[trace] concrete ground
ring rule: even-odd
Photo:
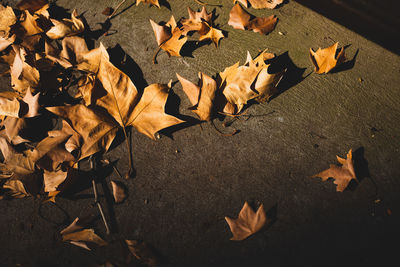
[[[168,0],[171,9],[134,5],[134,1],[127,1],[122,7],[123,12],[111,21],[115,34],[98,39],[107,47],[118,46],[130,57],[124,69],[139,87],[156,82],[166,83],[171,79],[176,80],[175,72],[195,82],[199,71],[212,76],[238,61],[244,63],[247,50],[254,56],[264,48],[280,56],[289,72],[281,85],[283,92],[268,103],[251,105],[247,110],[252,117],[235,121],[231,127],[224,129],[217,120],[216,125],[229,133],[233,128],[241,131],[232,137],[221,136],[208,124],[185,127],[154,142],[134,130],[132,135],[136,178],[126,181],[111,173],[104,181],[119,180],[129,188],[129,198],[120,205],[109,205],[102,199],[114,233],[107,237],[101,220],[94,221],[96,232],[109,241],[123,238],[144,240],[157,251],[164,266],[387,266],[394,258],[397,262],[400,213],[400,164],[399,151],[400,123],[400,57],[293,1],[287,3],[275,10],[248,10],[256,16],[276,15],[279,19],[276,29],[267,36],[248,31],[235,30],[227,24],[232,2],[208,0],[209,4],[222,2],[223,7],[214,7],[219,28],[228,33],[217,50],[212,44],[185,50],[185,58],[169,57],[161,51],[156,66],[151,61],[157,46],[149,20],[166,21],[173,15],[177,19],[187,16],[186,7],[201,8],[192,0]],[[56,205],[39,203],[31,198],[0,202],[0,250],[2,266],[89,266],[120,259],[108,250],[89,251],[60,241],[59,231],[76,217],[97,214],[90,188],[78,193],[74,199],[59,198]],[[246,200],[256,207],[262,202],[272,223],[267,228],[243,241],[230,241],[231,233],[223,216],[236,217]],[[325,182],[311,176],[335,163],[337,155],[344,156],[351,147],[355,153],[359,183],[342,193],[336,192],[332,180]],[[332,74],[315,75],[308,54],[309,48],[327,47],[337,41],[346,48],[347,63]],[[92,1],[60,0],[57,5],[82,13],[94,31],[105,18],[101,13],[106,6],[115,6],[118,1]],[[191,105],[178,83],[172,88],[176,95],[169,104],[179,104],[179,112],[184,116],[196,116],[186,108]],[[117,167],[124,173],[127,168],[127,152],[123,143],[105,155],[112,160],[118,160]],[[9,85],[3,82],[2,89]]]

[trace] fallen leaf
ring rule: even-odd
[[[118,183],[119,182],[111,181],[112,188],[113,194],[114,199],[115,203],[120,203],[124,201],[127,196],[126,195],[125,188]]]
[[[54,25],[50,30],[46,32],[46,34],[49,38],[54,39],[58,39],[69,36],[76,35],[84,31],[84,25],[82,20],[78,18],[77,10],[73,10],[72,14],[71,15],[71,19],[64,19],[60,21],[53,19],[51,19],[51,21]]]
[[[61,231],[60,232],[61,235],[69,234],[75,232],[84,228],[84,226],[80,225],[79,218],[77,217],[72,223]]]
[[[53,61],[58,63],[65,68],[69,68],[80,63],[84,61],[84,55],[86,55],[89,50],[88,49],[85,41],[83,38],[76,36],[72,36],[63,38],[62,43],[62,49],[61,51],[56,48],[46,41],[45,44],[45,53],[47,58]]]
[[[34,13],[49,4],[47,0],[22,0],[17,3],[17,8],[21,10],[26,10],[32,13]]]
[[[265,63],[265,61],[274,57],[274,55],[265,51],[253,60],[249,52],[245,65],[239,66],[239,63],[227,68],[219,74],[219,84],[223,86],[223,93],[228,101],[229,102],[237,107],[237,112],[240,112],[244,106],[249,100],[254,99],[258,100],[259,102],[263,102],[269,99],[270,97],[278,92],[276,87],[281,79],[285,71],[283,71],[276,73],[270,73],[269,70],[270,65]]]
[[[156,255],[145,242],[141,241],[133,240],[125,240],[127,246],[132,255],[137,258],[140,262],[146,264],[147,266],[154,267],[158,265],[158,258]]]
[[[187,37],[182,37],[183,33],[176,25],[176,22],[173,15],[170,20],[164,25],[157,24],[153,20],[149,19],[154,32],[158,46],[165,51],[166,51],[169,56],[180,56],[180,51],[182,47],[187,41]]]
[[[157,6],[159,9],[160,7],[159,0],[137,0],[136,2],[136,6],[137,6],[141,3],[145,3]]]
[[[207,22],[202,22],[201,27],[198,32],[200,36],[199,39],[201,41],[206,40],[210,40],[214,43],[216,47],[218,47],[219,41],[220,39],[224,38],[224,36],[221,30],[215,28],[210,26]]]
[[[207,24],[211,24],[212,14],[213,13],[207,13],[205,6],[203,6],[202,11],[198,12],[193,11],[189,6],[188,9],[189,19],[181,19],[180,22],[182,25],[181,30],[182,28],[182,34],[185,35],[189,32],[192,31],[199,31],[202,27],[202,22],[206,22]]]
[[[0,6],[0,32],[3,37],[8,37],[11,27],[12,26],[17,22],[17,19],[13,10],[10,6],[9,6],[4,7],[1,3]]]
[[[266,17],[258,17],[252,18],[253,16],[243,9],[240,4],[236,4],[230,12],[228,24],[232,26],[234,29],[249,30],[263,34],[267,34],[271,32],[275,27],[277,22],[277,18],[273,15]]]
[[[40,27],[39,26],[37,22],[37,17],[31,15],[29,11],[27,10],[25,10],[23,14],[24,14],[23,22],[22,20],[20,23],[20,25],[24,28],[25,32],[26,35],[29,36],[35,35],[43,32],[43,29]]]
[[[217,88],[217,85],[214,79],[205,74],[200,72],[199,74],[199,78],[201,82],[200,86],[198,86],[185,79],[178,74],[176,74],[178,79],[182,85],[183,90],[189,98],[190,102],[195,106],[191,108],[193,112],[197,114],[202,121],[210,121],[212,117],[213,111],[214,101]]]
[[[334,68],[340,64],[345,61],[344,48],[344,46],[338,53],[336,57],[337,46],[338,48],[338,42],[327,48],[321,49],[320,47],[315,53],[310,47],[310,56],[311,60],[314,65],[315,69],[314,71],[319,74],[326,73],[327,73]]]
[[[248,0],[253,8],[258,9],[268,8],[269,9],[273,9],[277,6],[283,3],[283,0]]]
[[[243,207],[241,210],[237,219],[232,219],[226,216],[225,218],[230,228],[233,235],[232,240],[243,240],[255,233],[259,231],[266,225],[267,221],[266,215],[262,203],[256,212],[256,214],[246,201]]]
[[[94,243],[95,244],[99,246],[106,246],[108,242],[106,242],[96,234],[95,234],[93,229],[85,229],[80,231],[69,233],[64,233],[62,236],[62,240],[65,241],[84,242]]]
[[[15,34],[8,37],[0,36],[0,52],[6,49],[12,44],[14,43],[16,39],[16,35]]]
[[[158,84],[153,84],[146,87],[143,92],[143,95],[139,98],[136,88],[128,76],[115,67],[109,60],[108,54],[104,47],[101,49],[99,66],[93,82],[93,87],[86,92],[82,92],[85,102],[90,102],[90,104],[102,107],[115,119],[121,127],[133,126],[140,132],[155,140],[155,133],[163,129],[184,122],[175,117],[165,113],[165,106],[170,88],[166,85]]]
[[[23,117],[27,118],[30,117],[34,117],[38,115],[39,105],[38,100],[39,94],[33,96],[30,89],[28,89],[23,99],[21,101],[19,98],[19,94],[15,92],[0,92],[0,115],[3,115],[11,117],[19,118]]]
[[[42,185],[41,180],[42,176],[40,172],[34,172],[29,174],[21,175],[15,174],[3,184],[3,188],[7,191],[3,194],[3,198],[23,198],[29,196],[37,196],[39,193]]]
[[[235,5],[237,1],[238,2],[242,4],[247,8],[248,6],[248,0],[233,0],[233,2]]]
[[[15,53],[13,64],[11,66],[11,81],[13,89],[17,91],[22,94],[26,94],[27,88],[35,88],[39,85],[40,75],[38,70],[27,62],[26,59],[27,54],[24,48],[16,45],[12,45]]]
[[[356,180],[356,176],[353,163],[352,154],[352,149],[350,149],[347,155],[346,159],[337,156],[338,162],[343,166],[339,166],[331,164],[329,169],[326,170],[312,176],[313,177],[320,177],[325,182],[328,178],[332,178],[335,180],[334,182],[337,186],[336,190],[339,192],[343,192],[353,178]]]
[[[95,153],[107,151],[115,137],[118,129],[116,123],[105,114],[100,113],[81,104],[70,106],[47,107],[46,109],[64,119],[74,131],[80,135],[82,141],[82,145],[80,149],[80,156],[77,160],[81,160]]]
[[[0,179],[7,179],[12,177],[13,173],[14,172],[9,171],[6,165],[2,163],[0,163]]]

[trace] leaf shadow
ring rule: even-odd
[[[377,194],[378,189],[375,180],[371,177],[368,165],[368,161],[365,159],[364,154],[364,147],[361,147],[357,149],[352,153],[354,165],[354,169],[356,176],[357,180],[352,179],[347,187],[348,190],[354,191],[358,186],[360,182],[366,178],[370,178],[374,186]]]
[[[276,73],[282,71],[286,69],[286,71],[277,87],[278,93],[271,97],[270,100],[271,100],[277,97],[288,90],[292,87],[301,82],[311,74],[310,73],[303,77],[304,71],[305,73],[306,68],[300,68],[294,64],[293,60],[290,58],[288,50],[282,54],[273,58],[269,61],[271,65],[270,64],[269,71],[272,73]]]
[[[348,70],[353,68],[355,64],[357,56],[358,56],[359,50],[358,48],[356,52],[350,61],[346,61],[338,66],[331,70],[330,73],[337,73],[339,72]],[[348,45],[343,48],[345,49],[351,45]]]
[[[165,112],[170,115],[172,115],[184,121],[183,123],[166,128],[158,132],[161,134],[173,139],[173,133],[182,129],[201,123],[200,121],[190,116],[184,115],[179,113],[179,108],[181,100],[180,99],[178,95],[176,94],[171,90],[165,106]]]
[[[168,1],[164,0],[159,0],[159,2],[160,6],[164,6],[165,7],[169,10],[171,11],[171,7]]]
[[[211,43],[212,42],[208,40],[202,41],[195,41],[189,40],[191,41],[187,41],[182,47],[180,52],[181,56],[186,57],[194,58],[193,53],[196,49],[201,48],[201,47]]]
[[[140,94],[143,92],[144,88],[148,86],[148,84],[144,77],[143,73],[141,69],[138,64],[134,61],[132,57],[127,54],[119,44],[118,44],[113,47],[108,49],[107,50],[110,56],[110,60],[112,64],[113,64],[119,69],[127,75],[128,75],[138,90]]]

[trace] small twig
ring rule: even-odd
[[[238,130],[235,129],[232,133],[224,133],[217,128],[212,119],[210,122],[213,127],[219,134],[223,136],[227,136],[227,137],[235,135],[237,132],[238,134]]]
[[[122,180],[123,178],[121,174],[117,168],[113,163],[112,165],[113,169]]]
[[[215,4],[211,4],[204,2],[200,0],[193,0],[198,4],[204,6],[211,6],[222,7],[222,5]]]
[[[122,0],[116,7],[112,13],[112,14],[107,17],[109,19],[113,17],[116,13],[117,11],[120,7],[126,0]]]
[[[95,178],[96,177],[92,176],[92,184],[94,195],[94,201],[98,208],[105,226],[107,235],[108,234],[110,234],[110,229],[105,216],[102,206],[98,198],[98,194],[97,189]],[[94,159],[91,155],[90,160],[90,166],[92,170],[95,170],[96,168],[94,160]]]

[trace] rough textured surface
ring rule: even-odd
[[[195,49],[190,56],[169,58],[164,52],[159,53],[157,66],[150,63],[157,46],[149,20],[167,21],[172,14],[178,19],[187,16],[186,7],[201,8],[193,0],[169,0],[170,10],[164,6],[160,9],[128,1],[122,6],[127,9],[112,20],[112,29],[117,33],[99,38],[107,48],[119,44],[143,72],[143,78],[148,84],[176,80],[175,72],[195,82],[198,71],[213,75],[238,61],[245,62],[247,49],[253,56],[266,48],[278,55],[287,53],[297,67],[304,68],[305,80],[292,84],[295,74],[286,81],[288,89],[267,104],[253,105],[247,109],[248,114],[263,115],[235,121],[233,127],[242,131],[233,137],[220,136],[207,124],[192,126],[173,133],[173,138],[163,137],[155,142],[133,130],[134,162],[137,174],[135,179],[123,182],[128,186],[129,196],[125,202],[112,207],[114,232],[107,240],[121,236],[127,239],[141,239],[151,244],[162,257],[165,266],[375,266],[385,266],[398,255],[397,247],[390,245],[399,237],[400,191],[399,123],[400,111],[400,57],[292,1],[275,10],[249,10],[252,14],[260,16],[278,15],[279,21],[275,30],[267,36],[247,31],[234,30],[227,23],[232,1],[207,1],[211,3],[223,2],[223,8],[215,8],[219,27],[229,33],[217,49],[211,44]],[[58,232],[76,217],[96,213],[90,189],[79,193],[76,199],[57,199],[57,204],[42,204],[30,199],[0,201],[0,246],[2,266],[84,266],[104,262],[108,254],[92,252],[62,242]],[[309,177],[336,162],[335,155],[344,156],[351,147],[366,159],[361,166],[361,176],[369,171],[370,176],[360,180],[355,189],[337,193],[333,183]],[[276,220],[265,230],[241,242],[230,241],[231,234],[223,216],[235,217],[246,200],[254,204],[263,203],[270,217],[276,214]],[[310,74],[313,68],[308,55],[309,48],[326,47],[339,40],[339,46],[348,45],[345,55],[355,63],[335,73],[324,75]],[[76,8],[94,29],[105,19],[101,12],[108,6],[115,6],[118,1],[89,1],[61,0],[56,3],[68,9]],[[122,172],[127,169],[127,153],[124,145],[120,145],[105,156],[114,160],[119,158],[118,167]],[[180,100],[180,114],[194,116],[187,108],[191,105],[178,84],[172,88]],[[96,220],[96,231],[106,238],[101,220]],[[131,65],[127,73],[137,80],[140,75],[135,74]],[[7,89],[9,81],[3,77],[0,89]],[[114,173],[105,180],[120,180]]]

